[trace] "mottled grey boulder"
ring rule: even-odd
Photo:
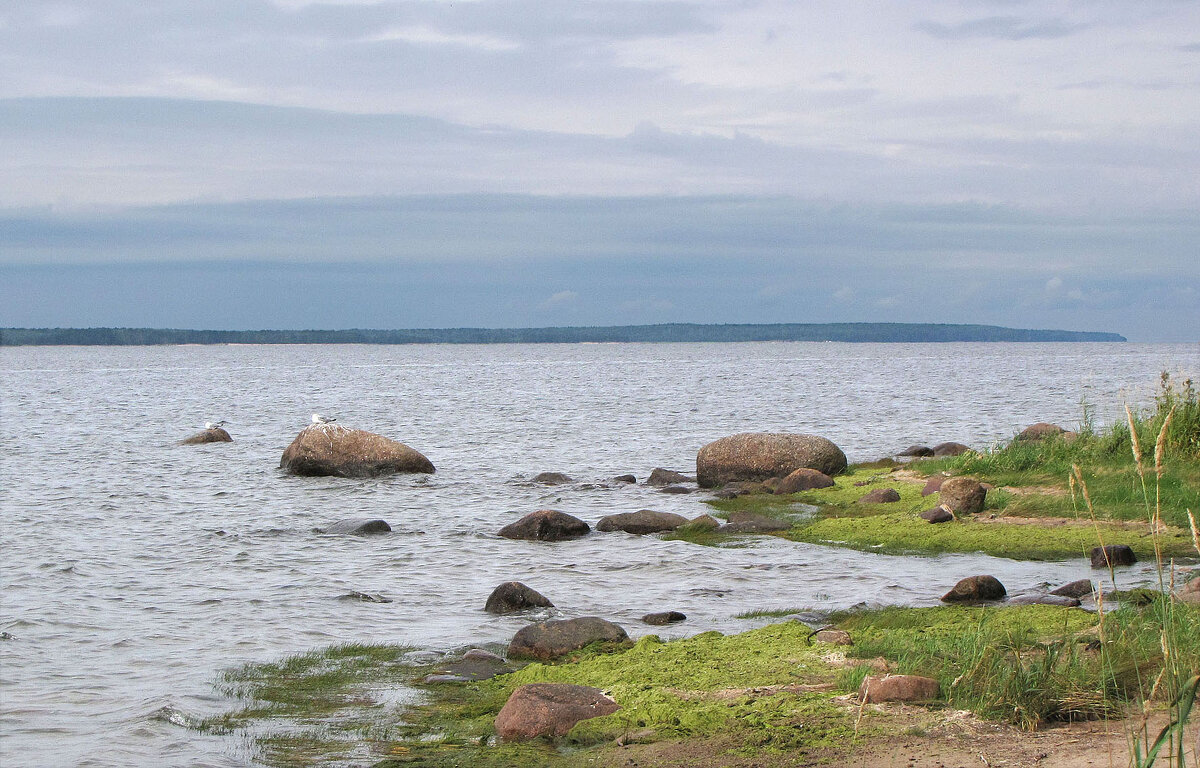
[[[1107,568],[1111,566],[1126,566],[1135,564],[1138,559],[1129,545],[1108,545],[1108,546],[1092,548],[1090,555],[1090,560],[1093,568]]]
[[[826,488],[835,486],[835,481],[824,473],[814,469],[800,468],[790,473],[785,477],[781,479],[774,489],[774,493],[778,495],[785,495],[807,490]]]
[[[556,485],[565,484],[573,482],[573,478],[565,474],[558,472],[541,472],[533,478],[533,482],[546,485]]]
[[[886,503],[892,503],[900,501],[900,494],[895,489],[887,488],[880,488],[871,491],[858,499],[857,503],[875,504]]]
[[[701,487],[713,488],[737,481],[763,481],[774,478],[783,478],[799,468],[815,469],[832,476],[845,470],[847,462],[844,452],[828,439],[814,435],[779,433],[742,433],[717,440],[702,447],[697,456],[697,481]]]
[[[597,524],[596,529],[601,532],[621,531],[634,534],[649,534],[673,530],[688,523],[688,519],[678,514],[645,510],[641,510],[633,513],[622,513],[606,516],[600,519]]]
[[[1006,596],[1006,590],[999,580],[990,575],[979,575],[962,579],[948,592],[940,598],[945,602],[958,602],[992,600],[999,600]]]
[[[545,661],[553,659],[584,647],[594,642],[622,642],[629,639],[624,629],[618,625],[597,617],[582,617],[577,619],[552,620],[529,625],[518,631],[510,642],[508,653],[509,658],[525,658]]]
[[[310,426],[301,431],[281,456],[280,467],[290,474],[308,476],[370,477],[395,473],[434,473],[434,466],[425,456],[408,446],[373,433],[345,428],[335,424],[322,423]]]
[[[519,520],[504,527],[497,534],[503,537],[513,539],[552,541],[558,541],[576,538],[588,534],[591,529],[586,522],[565,513],[553,510],[539,510],[525,516]]]
[[[695,478],[691,477],[679,472],[662,468],[654,468],[646,482],[648,485],[663,486],[684,483],[688,483],[695,482]]]
[[[939,502],[957,515],[977,514],[983,510],[986,498],[986,488],[972,477],[953,477],[945,480],[942,484],[939,491]]]
[[[518,742],[544,737],[552,739],[566,735],[574,725],[581,721],[614,713],[620,709],[619,705],[597,688],[559,683],[533,683],[517,687],[496,716],[495,729],[500,740],[504,742]]]
[[[190,445],[214,443],[227,442],[232,442],[232,438],[226,430],[221,427],[210,427],[181,441],[181,445]]]
[[[391,527],[386,521],[379,519],[345,519],[337,521],[322,529],[318,529],[321,533],[347,535],[364,535],[379,534],[391,532]]]
[[[534,608],[554,607],[552,602],[536,591],[520,582],[510,581],[498,585],[492,592],[487,599],[484,610],[493,614],[504,614],[522,611]]]

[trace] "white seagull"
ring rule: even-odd
[[[209,430],[221,427],[227,423],[227,422],[223,420],[215,423],[211,422],[205,422],[204,429]]]
[[[319,424],[325,424],[330,423],[336,421],[336,418],[328,418],[315,413],[311,417],[312,424],[316,425]]]

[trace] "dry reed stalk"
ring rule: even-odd
[[[1198,530],[1197,524],[1191,510],[1187,508],[1186,512],[1192,537],[1193,546],[1199,554],[1200,552],[1200,530]]]
[[[1140,442],[1135,423],[1132,413],[1127,403],[1124,405],[1131,438],[1131,448],[1137,469],[1138,474],[1144,481],[1144,468],[1142,460],[1142,454]]]

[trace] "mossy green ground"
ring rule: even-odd
[[[847,614],[835,619],[856,638],[851,648],[809,643],[810,628],[797,622],[784,622],[732,636],[711,632],[666,644],[653,635],[622,649],[587,648],[562,664],[532,664],[514,673],[477,683],[426,685],[414,683],[431,670],[402,664],[403,647],[363,646],[353,656],[343,647],[231,673],[248,706],[219,721],[224,730],[244,729],[253,736],[262,761],[271,766],[328,766],[350,764],[456,766],[545,766],[620,765],[621,756],[612,741],[628,735],[659,742],[704,741],[736,754],[805,756],[835,763],[859,741],[892,736],[913,723],[878,714],[860,721],[858,708],[841,695],[855,689],[868,668],[837,660],[837,653],[864,658],[884,657],[895,671],[930,675],[940,681],[945,701],[998,719],[1026,724],[1112,712],[1134,688],[1145,688],[1162,665],[1158,611],[1168,611],[1177,665],[1200,665],[1200,610],[1158,603],[1143,609],[1123,609],[1107,616],[1108,640],[1123,649],[1116,661],[1090,652],[1086,643],[1097,639],[1095,613],[1049,606],[898,608]],[[582,722],[561,743],[495,744],[493,719],[514,688],[533,681],[595,685],[624,707],[613,715]],[[426,691],[422,701],[405,705],[380,705],[371,693],[404,682]],[[328,665],[353,667],[353,675],[316,679]]]
[[[1084,557],[1099,544],[1128,544],[1142,560],[1154,558],[1154,544],[1145,527],[1104,520],[1093,522],[1073,509],[1065,514],[1071,519],[1049,525],[1004,523],[1005,517],[1014,517],[1014,501],[1020,500],[1017,511],[1030,509],[1032,498],[995,490],[988,494],[987,508],[979,517],[964,516],[953,522],[932,525],[921,519],[918,513],[937,505],[937,495],[921,496],[921,484],[896,477],[892,468],[856,467],[836,478],[834,487],[781,496],[762,494],[708,502],[721,517],[743,510],[792,521],[795,527],[778,535],[792,540],[893,554],[934,554],[946,552],[977,552],[1014,559],[1049,560]],[[1172,526],[1158,540],[1166,557],[1196,557],[1189,533]],[[894,488],[900,495],[900,501],[884,504],[859,504],[858,499],[876,488]],[[813,505],[821,510],[815,515],[802,513],[797,504]],[[1061,512],[1062,496],[1054,496],[1054,510]]]

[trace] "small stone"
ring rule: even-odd
[[[940,505],[919,514],[921,518],[932,524],[954,521],[955,517],[946,507]]]
[[[695,478],[691,477],[679,472],[662,468],[654,468],[646,482],[648,485],[663,486],[672,485],[682,483],[690,483],[695,482]]]
[[[1078,598],[1089,596],[1093,593],[1094,589],[1092,581],[1088,579],[1081,579],[1069,583],[1050,591],[1050,595]]]
[[[936,699],[939,692],[939,683],[931,678],[912,675],[886,675],[884,676],[869,676],[863,680],[859,690],[859,697],[866,703],[873,703],[893,701],[923,701]]]
[[[877,504],[898,502],[901,498],[899,493],[895,489],[889,488],[879,488],[870,492],[858,499],[858,503]]]
[[[692,493],[692,489],[684,486],[673,485],[671,486],[667,486],[660,489],[662,493],[673,494],[679,494],[679,495]]]
[[[629,484],[635,484],[637,481],[635,476],[631,474],[623,474],[613,478],[614,481]]]
[[[340,535],[371,535],[391,532],[391,527],[386,521],[379,519],[368,520],[358,519],[348,519],[335,522],[323,529],[317,529],[322,533]]]
[[[1132,549],[1127,545],[1110,545],[1102,547],[1092,548],[1090,555],[1091,567],[1096,568],[1107,568],[1111,566],[1126,566],[1135,564],[1137,559]]]
[[[687,617],[683,613],[676,611],[667,611],[647,614],[640,619],[645,623],[651,625],[660,626],[685,621]]]
[[[849,632],[839,629],[829,628],[819,630],[812,636],[815,641],[844,646],[853,646],[853,641]]]

